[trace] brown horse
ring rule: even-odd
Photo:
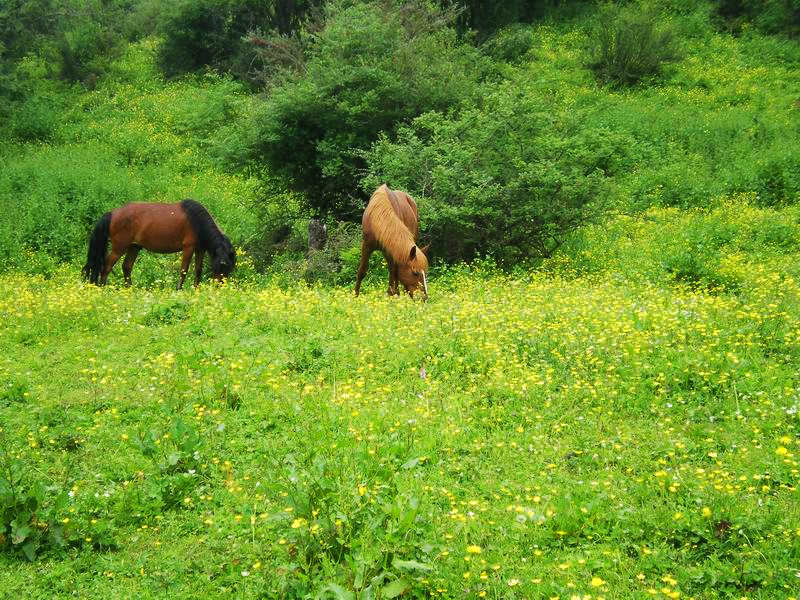
[[[369,258],[373,251],[380,249],[386,258],[389,274],[389,295],[398,295],[398,280],[413,299],[413,291],[422,288],[423,300],[428,296],[426,273],[428,269],[428,262],[424,252],[427,248],[421,249],[417,247],[416,242],[418,234],[418,213],[416,203],[406,192],[392,190],[383,184],[373,193],[362,217],[362,225],[363,233],[360,263],[355,288],[355,295],[359,294],[361,283],[366,273]]]
[[[95,284],[104,285],[112,269],[121,256],[125,254],[122,268],[126,285],[131,285],[131,272],[139,251],[143,248],[159,253],[183,252],[177,289],[182,289],[192,256],[195,255],[195,285],[199,285],[205,251],[212,255],[212,273],[215,279],[220,280],[231,273],[235,265],[236,253],[229,239],[224,235],[206,209],[199,203],[188,198],[179,203],[172,204],[152,203],[131,203],[104,214],[97,223],[90,237],[87,261],[82,271],[84,278]],[[109,238],[111,243],[111,252],[105,256]]]

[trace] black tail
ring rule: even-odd
[[[228,276],[235,266],[236,254],[230,239],[223,234],[205,207],[200,203],[190,199],[185,199],[180,203],[198,237],[201,248],[212,254],[212,272],[216,275]]]
[[[83,277],[94,284],[98,284],[100,277],[105,265],[106,250],[109,238],[109,233],[111,218],[111,212],[106,212],[98,221],[94,228],[89,241],[87,260],[82,270]]]

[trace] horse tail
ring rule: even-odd
[[[97,222],[90,236],[88,248],[87,260],[82,270],[83,277],[94,284],[98,283],[105,264],[106,250],[109,238],[110,227],[112,212],[107,212]]]
[[[235,266],[236,254],[230,239],[221,231],[208,211],[203,205],[192,199],[181,200],[181,206],[198,238],[200,248],[212,253],[212,272],[216,275],[229,275]]]

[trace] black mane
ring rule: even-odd
[[[235,266],[236,254],[230,239],[223,234],[205,207],[198,202],[191,199],[186,199],[181,202],[181,206],[186,214],[189,221],[198,236],[199,247],[212,255],[212,272],[216,275],[229,275]]]

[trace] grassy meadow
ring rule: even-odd
[[[584,6],[506,28],[467,50],[454,31],[431,33],[413,10],[393,16],[418,34],[412,47],[397,33],[397,55],[381,55],[384,40],[359,24],[364,14],[395,34],[380,5],[340,2],[333,33],[308,32],[307,74],[281,90],[278,77],[258,93],[233,75],[209,67],[167,79],[158,65],[165,40],[149,34],[115,47],[92,85],[52,77],[49,50],[20,55],[0,80],[24,82],[22,100],[0,89],[0,108],[12,116],[0,131],[0,598],[293,598],[361,600],[402,598],[600,600],[646,598],[800,599],[800,175],[800,45],[739,21],[734,35],[718,25],[712,3],[652,2],[678,39],[674,60],[633,86],[598,81],[585,56],[595,9]],[[257,157],[259,136],[280,138],[270,110],[297,111],[297,132],[336,133],[302,147],[331,181],[357,172],[354,190],[387,181],[416,195],[424,243],[434,242],[428,303],[387,297],[384,259],[375,253],[361,298],[352,296],[360,243],[359,226],[329,218],[328,248],[307,254],[308,198]],[[103,212],[130,201],[176,202],[188,196],[204,203],[239,250],[237,268],[228,282],[174,291],[179,257],[142,252],[126,289],[118,266],[104,289],[80,282],[89,230]],[[407,75],[440,51],[481,61],[460,81],[461,62],[431,61],[430,72],[449,79],[446,87],[411,78],[419,97],[451,94],[463,103],[415,115],[413,94],[389,107],[403,118],[370,140],[343,129],[376,119],[394,66]],[[527,245],[531,214],[579,197],[591,210],[560,215],[579,224],[538,256]],[[142,20],[161,4],[141,2]],[[382,93],[357,95],[364,81]]]
[[[86,286],[69,271],[51,279],[7,274],[0,279],[0,379],[7,382],[0,396],[0,467],[14,479],[20,496],[39,496],[40,544],[56,529],[67,543],[66,553],[29,562],[7,554],[0,555],[0,587],[11,597],[338,597],[549,598],[720,597],[787,598],[797,595],[800,551],[796,363],[800,350],[800,288],[795,278],[765,268],[749,272],[736,297],[628,280],[620,276],[508,277],[479,270],[441,274],[428,304],[388,298],[378,288],[355,300],[347,288],[205,285],[191,291]]]

